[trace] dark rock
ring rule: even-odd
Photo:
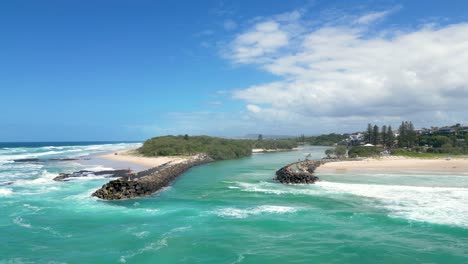
[[[133,174],[129,177],[124,177],[111,181],[95,191],[92,195],[101,199],[108,200],[120,200],[151,195],[162,188],[169,185],[174,180],[190,168],[213,161],[214,160],[204,155],[200,155],[196,158],[180,163],[174,164],[166,163],[166,164]]]
[[[27,158],[25,159],[18,159],[12,160],[15,162],[40,162],[41,160],[37,158]]]
[[[297,162],[289,164],[280,169],[276,173],[276,177],[275,179],[284,184],[311,184],[318,180],[318,177],[314,176],[313,173],[317,167],[324,163],[321,161],[312,161],[306,160],[308,161]]]
[[[306,184],[315,183],[319,178],[313,175],[313,174],[318,167],[326,163],[333,162],[337,162],[347,160],[347,161],[362,160],[360,159],[337,159],[339,158],[331,159],[327,159],[326,158],[319,160],[308,160],[296,162],[287,165],[277,171],[276,174],[277,177],[273,179],[285,184]]]
[[[91,176],[98,176],[113,177],[111,178],[118,177],[128,177],[128,176],[130,172],[129,170],[112,170],[98,171],[96,172],[92,171],[82,170],[81,171],[70,173],[64,173],[58,174],[60,175],[56,177],[52,180],[59,181],[66,181],[70,178],[86,177]]]
[[[51,158],[53,159],[49,159],[49,161],[73,161],[78,160],[80,159],[74,158]]]

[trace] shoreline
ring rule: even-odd
[[[327,163],[317,168],[316,173],[335,173],[358,172],[396,172],[400,171],[411,172],[441,172],[448,173],[452,172],[457,173],[463,172],[468,173],[468,158],[439,158],[427,159],[411,158],[399,156],[388,156],[390,157],[372,158],[367,158],[360,161],[352,160],[354,161],[340,161]]]
[[[193,157],[186,156],[188,157],[182,156],[166,157],[160,156],[162,157],[145,157],[137,153],[135,149],[128,149],[104,154],[97,155],[96,158],[113,162],[117,164],[124,163],[128,163],[133,164],[146,169],[157,167],[167,163],[176,164],[187,161]]]
[[[84,160],[80,160],[79,163],[90,165],[90,164],[97,165],[107,165],[115,167],[116,169],[125,168],[129,167],[136,171],[140,171],[160,166],[164,164],[170,163],[175,165],[179,163],[186,162],[194,157],[188,156],[166,156],[150,157],[146,157],[136,152],[136,149],[125,149],[117,151],[104,153],[93,155],[89,161]],[[277,149],[273,150],[269,149],[252,149],[252,154],[256,154],[269,153],[291,151],[299,150],[301,148],[294,148],[292,149]],[[133,168],[138,167],[138,170]]]

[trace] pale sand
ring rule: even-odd
[[[367,159],[360,161],[350,161],[332,162],[322,165],[316,169],[316,173],[327,172],[348,172],[350,171],[354,172],[359,171],[363,172],[370,171],[379,171],[383,172],[388,171],[403,171],[426,172],[463,172],[468,173],[468,158],[427,159],[423,159],[400,157],[390,156],[392,157],[385,157],[377,159]]]
[[[168,162],[175,164],[188,160],[191,157],[144,157],[137,153],[136,150],[125,150],[116,152],[102,155],[97,157],[100,158],[117,162],[123,162],[135,164],[140,166],[149,167],[154,167],[159,166]],[[117,155],[114,154],[117,153]]]

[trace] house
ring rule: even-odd
[[[442,135],[451,135],[455,134],[456,131],[455,128],[449,127],[444,127],[440,128],[437,132],[437,134]]]

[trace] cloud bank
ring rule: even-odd
[[[445,25],[420,25],[416,28],[403,30],[393,27],[376,29],[376,24],[391,15],[391,11],[372,12],[358,17],[349,16],[337,23],[326,21],[318,25],[304,19],[300,11],[261,19],[233,38],[226,55],[233,63],[240,65],[253,65],[278,77],[278,81],[259,84],[236,90],[233,94],[234,98],[244,101],[246,105],[246,112],[254,119],[286,125],[299,122],[317,122],[322,125],[343,123],[351,125],[355,123],[365,124],[369,121],[393,122],[410,118],[417,124],[430,123],[436,120],[466,122],[466,118],[462,120],[468,113],[468,23]]]

